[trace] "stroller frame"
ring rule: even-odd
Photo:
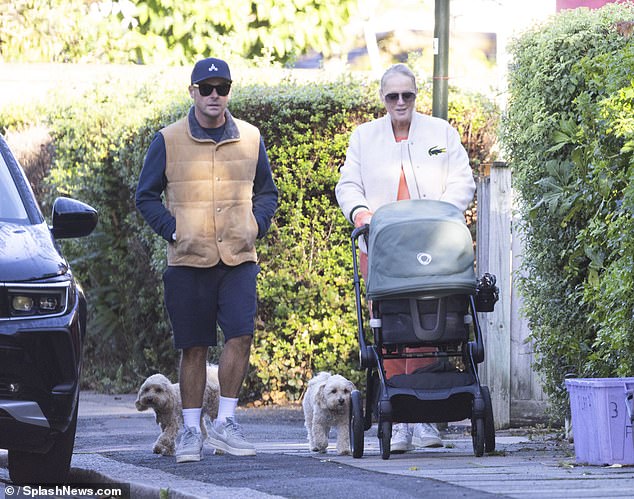
[[[364,449],[364,432],[370,429],[374,418],[378,424],[378,438],[382,459],[389,459],[393,423],[447,422],[471,419],[471,431],[474,454],[478,457],[495,450],[495,427],[490,393],[488,387],[481,385],[478,373],[478,366],[484,359],[484,344],[477,312],[492,311],[494,303],[477,301],[476,293],[458,295],[438,293],[420,293],[416,296],[408,296],[411,311],[412,321],[416,323],[416,304],[428,300],[436,300],[439,311],[434,328],[444,327],[445,300],[454,299],[463,300],[466,308],[464,338],[454,338],[447,341],[425,341],[415,344],[385,343],[380,309],[381,303],[389,300],[372,300],[372,317],[369,322],[373,340],[368,342],[364,326],[364,309],[361,296],[361,284],[358,260],[359,238],[368,238],[369,225],[354,229],[351,236],[355,295],[357,316],[360,368],[366,370],[366,385],[365,404],[360,390],[353,390],[350,413],[350,437],[353,458],[362,458]],[[397,375],[387,380],[383,363],[385,359],[416,358],[437,358],[436,366],[441,366],[439,371],[418,370],[413,374]],[[419,353],[405,352],[406,346],[437,346],[436,352]],[[459,357],[462,361],[462,369],[449,368],[449,360]]]

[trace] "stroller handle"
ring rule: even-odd
[[[360,350],[359,357],[361,368],[367,368],[375,365],[376,361],[375,355],[373,355],[372,349],[367,345],[363,328],[363,314],[362,310],[360,280],[357,249],[358,249],[357,241],[360,237],[369,235],[369,223],[362,226],[358,227],[353,230],[351,235],[354,285],[356,304],[358,330],[357,333]]]
[[[352,232],[351,239],[352,237],[353,242],[357,240],[361,235],[364,235],[369,233],[369,224],[365,224],[363,225],[355,228]]]

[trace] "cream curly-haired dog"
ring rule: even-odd
[[[135,404],[137,411],[143,411],[153,409],[156,416],[156,423],[161,427],[161,432],[154,444],[153,453],[170,456],[175,454],[175,441],[179,430],[183,423],[181,398],[179,384],[170,382],[168,378],[161,374],[155,374],[148,377],[140,387]],[[209,416],[212,421],[217,417],[219,400],[218,365],[210,364],[207,368],[207,382],[204,393],[200,427],[204,441],[207,436],[206,427],[204,423],[204,417]]]
[[[351,393],[355,388],[354,384],[341,375],[321,372],[309,381],[306,393],[303,400],[303,409],[310,450],[325,454],[328,444],[328,437],[331,427],[336,428],[337,435],[336,450],[339,455],[345,455],[350,454],[349,414],[351,397]]]

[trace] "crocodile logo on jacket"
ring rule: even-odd
[[[442,148],[438,146],[434,146],[430,148],[429,147],[428,153],[430,156],[434,156],[438,155],[442,153],[446,153],[446,148]]]

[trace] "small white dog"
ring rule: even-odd
[[[347,455],[351,453],[349,429],[349,416],[351,393],[355,388],[354,384],[341,375],[333,375],[327,372],[320,372],[313,379],[309,381],[307,390],[303,400],[303,408],[310,451],[325,453],[328,445],[328,438],[331,427],[335,427],[337,434],[336,450],[339,455]]]
[[[175,454],[175,441],[178,433],[183,423],[181,397],[178,383],[171,383],[169,379],[161,374],[155,374],[148,377],[140,387],[135,404],[137,411],[144,411],[150,408],[154,410],[156,417],[156,423],[161,427],[161,432],[153,447],[153,453],[170,456]],[[209,416],[212,421],[217,417],[219,401],[218,365],[210,364],[207,368],[207,383],[205,388],[200,428],[203,435],[203,441],[208,436],[204,422],[204,417]]]

